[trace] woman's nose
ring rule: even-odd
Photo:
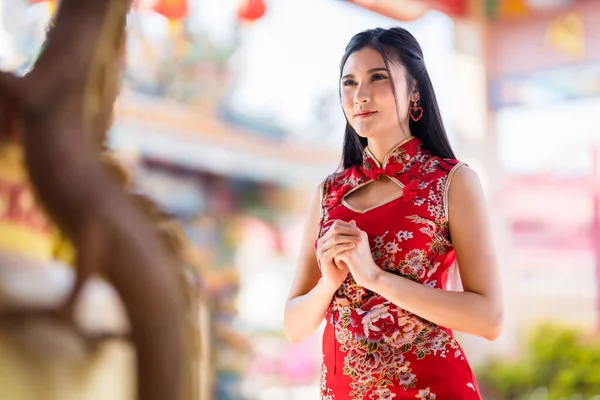
[[[369,91],[365,88],[358,87],[354,97],[354,103],[357,104],[366,103],[370,101],[370,95]]]

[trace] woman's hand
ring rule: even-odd
[[[317,258],[319,261],[323,284],[330,289],[335,292],[344,281],[349,273],[348,265],[341,264],[336,263],[335,258],[344,251],[352,250],[361,240],[360,235],[361,231],[355,225],[340,220],[336,220],[327,232],[317,241]]]
[[[359,240],[356,246],[354,246],[337,254],[334,259],[335,263],[342,268],[348,269],[357,284],[368,289],[370,288],[382,271],[375,263],[372,257],[368,236],[365,232],[358,229],[354,221],[351,221],[350,225],[359,232]]]

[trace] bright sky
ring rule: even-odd
[[[590,98],[554,104],[542,107],[530,108],[522,107],[504,109],[497,114],[500,159],[507,171],[528,173],[543,172],[566,176],[575,175],[590,174],[592,169],[592,146],[600,146],[600,130],[598,122],[598,114],[600,110],[600,98]]]
[[[320,121],[315,121],[314,111],[322,98],[330,99],[331,118],[336,122],[338,134],[332,135],[331,140],[337,147],[342,136],[343,117],[338,100],[338,66],[345,47],[351,36],[362,30],[379,26],[388,27],[399,23],[340,0],[305,0],[301,1],[269,0],[267,15],[245,30],[240,50],[235,59],[234,67],[238,70],[239,80],[233,99],[233,105],[239,110],[255,116],[273,118],[307,140],[314,139],[310,135]],[[417,22],[401,24],[415,35],[423,47],[429,69],[441,103],[446,103],[450,101],[444,81],[449,78],[447,69],[442,67],[448,65],[451,57],[452,20],[441,13],[432,12]],[[238,0],[225,0],[218,7],[212,0],[200,9],[207,11],[198,13],[198,22],[209,30],[215,39],[228,41],[232,26],[224,23]],[[202,4],[208,0],[199,0]]]

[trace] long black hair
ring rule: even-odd
[[[345,63],[351,54],[364,48],[369,47],[379,52],[382,56],[389,74],[395,100],[397,105],[397,96],[391,76],[389,65],[390,61],[401,64],[405,68],[408,87],[413,87],[413,78],[418,83],[416,88],[420,96],[419,102],[423,110],[423,117],[417,122],[410,119],[409,126],[411,134],[421,140],[424,147],[434,155],[445,158],[455,158],[443,124],[432,84],[424,62],[422,49],[416,39],[406,29],[399,27],[395,27],[387,29],[381,28],[370,29],[359,33],[353,36],[347,46],[340,67],[340,81]],[[343,169],[362,164],[362,153],[367,144],[367,139],[359,136],[347,120],[346,124],[342,158]]]

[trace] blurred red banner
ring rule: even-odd
[[[419,18],[428,11],[436,9],[443,12],[453,17],[464,17],[467,13],[467,0],[397,0],[393,1],[383,0],[346,0],[352,3],[391,18],[402,21],[410,21]]]

